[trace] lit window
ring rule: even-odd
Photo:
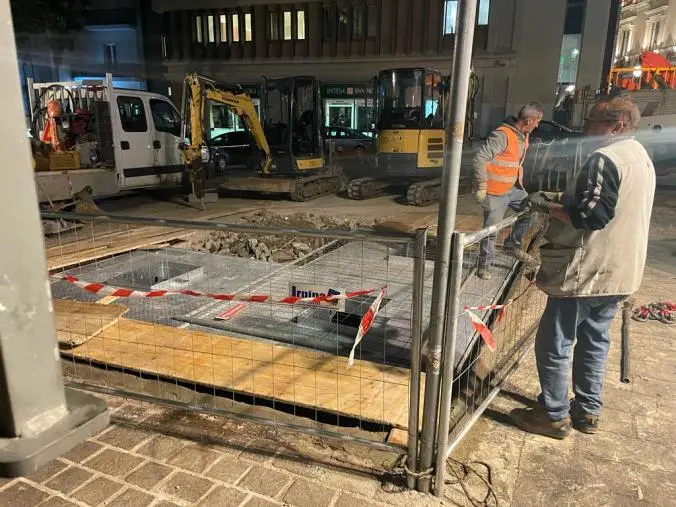
[[[444,35],[453,34],[456,32],[457,13],[457,8],[458,0],[446,0],[444,8],[444,20],[443,33]]]
[[[297,39],[302,40],[306,39],[305,24],[305,11],[299,10],[297,13]]]
[[[232,25],[232,41],[235,42],[239,42],[240,40],[239,25],[239,15],[237,14],[233,14],[231,15]]]
[[[480,0],[478,8],[478,18],[477,25],[488,25],[489,15],[490,4],[490,0]]]
[[[104,57],[104,63],[107,69],[111,69],[113,67],[117,64],[117,60],[116,43],[107,43],[103,45]]]
[[[208,27],[207,25],[208,38],[208,42],[212,43],[215,42],[214,22],[214,18],[211,14],[207,18]]]
[[[283,11],[283,34],[284,40],[292,40],[292,24],[291,19],[292,21],[291,12],[289,11]]]
[[[279,30],[278,13],[275,11],[271,11],[269,14],[269,40],[279,40]]]
[[[245,27],[245,41],[248,42],[252,41],[252,16],[249,12],[244,15]]]
[[[223,14],[219,16],[220,32],[220,41],[225,43],[228,39],[227,20],[227,16]]]
[[[202,20],[201,16],[196,16],[195,19],[195,35],[196,41],[197,43],[201,43],[203,42],[202,33]]]

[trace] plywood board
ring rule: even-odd
[[[320,352],[253,340],[217,335],[120,318],[118,325],[109,328],[87,342],[63,353],[73,357],[155,375],[270,399],[402,428],[407,428],[409,370],[357,360],[353,367],[347,369],[347,359]]]
[[[119,317],[125,314],[128,310],[125,306],[111,304],[103,305],[66,300],[54,299],[53,303],[55,326],[57,330],[57,337],[61,347],[74,347],[85,343],[90,339],[98,335],[106,329],[118,322]]]

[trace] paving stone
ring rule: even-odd
[[[244,507],[277,507],[281,505],[280,503],[274,502],[270,500],[255,496],[252,496],[244,505]]]
[[[88,440],[81,443],[63,455],[62,457],[79,464],[83,463],[87,459],[102,448],[104,446],[96,441]]]
[[[190,445],[174,455],[171,459],[168,460],[168,464],[179,467],[192,472],[199,473],[203,472],[208,467],[214,463],[220,456],[219,453],[211,449],[194,445]]]
[[[211,488],[214,483],[209,480],[191,475],[184,472],[177,472],[165,483],[161,486],[161,491],[165,493],[176,497],[186,501],[194,503],[198,500]]]
[[[347,494],[341,494],[334,506],[335,507],[360,507],[374,506],[378,504],[376,504],[355,496]]]
[[[210,477],[227,483],[233,484],[253,465],[249,462],[230,455],[223,455],[208,471],[206,474]]]
[[[123,452],[110,449],[107,449],[85,462],[84,465],[106,474],[116,477],[122,477],[126,475],[143,461],[143,459]]]
[[[111,419],[111,422],[115,423],[121,421],[133,423],[139,423],[145,419],[150,415],[148,407],[140,405],[132,404],[127,403],[116,410]]]
[[[297,479],[286,492],[282,499],[284,502],[298,507],[328,507],[336,493],[336,491],[325,487],[315,483],[311,483],[302,479]]]
[[[42,507],[76,507],[77,504],[73,503],[60,497],[55,496],[50,498],[44,502],[39,504]]]
[[[220,486],[214,490],[203,500],[199,504],[200,507],[238,507],[247,496],[248,495],[234,488],[221,487]]]
[[[179,507],[179,505],[171,502],[165,501],[167,500],[163,500],[158,503],[156,503],[152,506],[155,507]],[[124,506],[120,506],[118,507],[122,507]]]
[[[161,461],[168,459],[175,454],[181,449],[186,446],[186,442],[175,438],[163,435],[159,435],[139,448],[136,452]]]
[[[72,497],[85,503],[92,506],[95,506],[111,497],[121,489],[123,486],[104,477],[97,477],[91,482],[87,484],[71,495]]]
[[[49,488],[66,494],[70,494],[74,490],[83,484],[93,476],[93,474],[83,469],[76,467],[71,467],[45,483],[45,486]]]
[[[150,494],[136,490],[130,488],[118,496],[108,503],[106,503],[106,507],[146,507],[152,503],[156,498]],[[171,504],[166,501],[166,506],[176,507],[175,504]],[[156,504],[157,507],[161,504]]]
[[[17,481],[0,492],[0,507],[17,507],[22,506],[31,507],[37,505],[48,497],[48,494],[22,481]]]
[[[151,435],[150,433],[132,428],[120,426],[116,426],[99,436],[97,440],[122,449],[130,450],[137,446],[149,438]]]
[[[35,472],[27,476],[26,478],[32,481],[37,483],[41,483],[49,479],[55,475],[59,472],[65,469],[68,465],[62,462],[57,459],[55,459],[43,466]]]
[[[126,479],[127,482],[134,484],[144,489],[151,489],[158,483],[172,473],[173,469],[167,466],[152,462],[148,462],[130,474]]]
[[[255,465],[238,484],[242,488],[265,496],[272,497],[277,495],[289,481],[290,477],[289,475],[263,467],[259,465]]]

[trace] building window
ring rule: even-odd
[[[203,42],[202,29],[202,17],[200,16],[196,16],[195,19],[195,40],[198,44]]]
[[[456,31],[457,15],[457,8],[458,0],[446,0],[444,7],[444,17],[443,34],[445,35],[454,34]]]
[[[227,42],[228,40],[227,15],[223,14],[219,16],[220,34],[220,41],[223,42]]]
[[[660,44],[661,21],[658,20],[651,23],[649,29],[649,34],[648,49],[652,50],[658,48]]]
[[[370,38],[374,38],[377,36],[378,22],[378,15],[377,6],[374,4],[368,4],[367,7],[367,36]]]
[[[167,40],[165,35],[161,35],[161,49],[162,57],[163,59],[167,59],[168,54],[167,53]]]
[[[240,40],[240,36],[239,15],[237,14],[232,14],[231,16],[232,28],[232,41],[235,42],[239,42]]]
[[[210,16],[207,16],[207,24],[208,22],[207,30],[208,42],[210,43],[214,43],[215,41],[214,21],[214,17],[212,15],[208,15]]]
[[[618,39],[619,43],[618,42],[617,55],[618,56],[622,57],[628,54],[630,50],[632,32],[629,28],[624,30],[620,31]]]
[[[484,25],[488,25],[490,5],[490,0],[480,0],[478,8],[478,15],[477,24],[481,26]]]
[[[364,32],[364,12],[362,6],[353,6],[352,9],[352,39],[358,40],[363,38]]]
[[[249,12],[244,15],[245,29],[245,41],[247,42],[251,42],[252,40],[253,35],[252,28],[252,16]]]
[[[116,44],[112,43],[108,43],[103,45],[104,63],[107,69],[112,69],[117,63]]]
[[[279,40],[279,23],[278,12],[272,10],[269,14],[269,39],[274,41],[275,40]]]
[[[343,41],[347,41],[348,31],[349,13],[347,8],[338,8],[338,23],[337,32],[338,40]]]
[[[336,16],[336,11],[335,7],[324,7],[324,17],[323,24],[324,40],[331,40],[335,38]]]
[[[291,11],[283,11],[283,34],[284,40],[292,40],[292,20]]]
[[[305,40],[306,36],[305,12],[305,11],[300,9],[297,13],[297,40]]]

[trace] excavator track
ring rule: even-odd
[[[422,207],[428,206],[439,201],[441,189],[441,179],[435,179],[416,183],[408,187],[406,198],[407,205]]]
[[[379,196],[383,194],[385,189],[389,186],[389,184],[371,177],[363,177],[361,178],[357,178],[350,181],[347,186],[347,198],[354,200],[362,200]]]
[[[296,179],[290,193],[291,200],[298,202],[308,201],[326,195],[339,193],[343,186],[343,175],[336,171],[328,171],[325,173]]]

